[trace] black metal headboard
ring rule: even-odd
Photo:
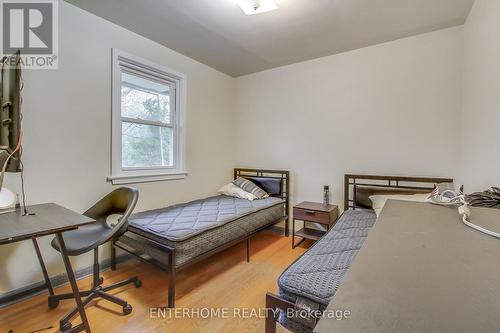
[[[268,178],[280,180],[280,189],[277,193],[271,194],[271,196],[278,197],[285,201],[286,216],[289,212],[289,205],[290,183],[290,176],[289,171],[283,170],[274,170],[258,169],[238,168],[234,168],[234,179],[237,179],[238,177],[261,178]]]
[[[364,175],[345,174],[344,179],[344,210],[350,209],[355,209],[359,202],[357,196],[361,188],[371,188],[378,189],[380,192],[385,191],[388,193],[420,193],[431,192],[434,188],[436,183],[444,183],[453,182],[453,178],[441,178],[394,176]]]

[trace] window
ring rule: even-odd
[[[184,178],[186,174],[184,159],[184,118],[186,77],[181,74],[113,49],[112,132],[112,163],[110,180],[115,184],[119,184]]]

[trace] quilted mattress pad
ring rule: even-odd
[[[182,241],[188,239],[205,231],[218,227],[242,217],[273,206],[283,204],[283,200],[279,198],[273,197],[251,201],[243,199],[220,195],[164,208],[147,211],[135,214],[130,217],[129,222],[130,226],[166,239],[173,241]]]
[[[332,229],[312,247],[282,273],[278,281],[280,291],[280,295],[291,301],[295,302],[297,296],[304,297],[318,303],[323,307],[327,306],[339,286],[375,222],[376,216],[372,210],[349,210],[344,212]]]

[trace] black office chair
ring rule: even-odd
[[[63,233],[66,248],[69,256],[77,256],[94,250],[93,283],[91,290],[81,292],[80,295],[86,297],[83,301],[83,306],[85,306],[92,300],[99,297],[122,306],[123,314],[126,315],[131,314],[132,308],[126,301],[107,293],[110,290],[132,283],[138,288],[141,286],[141,282],[137,276],[105,287],[101,286],[103,283],[103,278],[99,275],[98,247],[112,239],[117,239],[126,231],[128,223],[128,219],[136,205],[138,198],[138,190],[133,188],[125,187],[121,187],[111,192],[83,214],[84,215],[96,220],[96,222],[73,231]],[[77,313],[79,309],[75,308],[60,320],[60,328],[62,332],[71,329],[71,325],[70,321]],[[60,300],[69,299],[73,298],[73,293],[68,294],[54,295],[49,296],[48,303],[51,308],[57,307]],[[116,223],[111,223],[106,219],[112,214],[119,214],[121,216]],[[60,252],[59,241],[55,237],[52,242],[53,248]]]

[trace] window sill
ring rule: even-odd
[[[184,179],[188,175],[188,171],[182,171],[178,172],[174,172],[166,174],[139,175],[115,176],[111,176],[107,177],[107,181],[111,182],[114,185],[119,185],[139,183],[157,182],[162,181],[177,180]]]

